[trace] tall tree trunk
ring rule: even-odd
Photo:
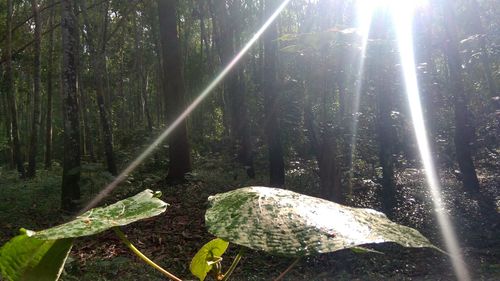
[[[177,10],[178,4],[177,0],[158,0],[158,4],[160,28],[160,36],[162,48],[163,68],[163,72],[165,83],[164,95],[169,103],[167,106],[167,120],[170,125],[177,118],[185,107],[185,89],[182,68],[182,59],[177,27]],[[187,123],[184,119],[173,132],[169,141],[169,169],[167,178],[171,180],[183,180],[186,173],[191,171],[191,158],[187,127]]]
[[[268,145],[270,181],[270,186],[282,186],[285,182],[285,178],[283,152],[280,133],[279,111],[277,81],[277,66],[278,36],[277,21],[274,21],[268,28],[263,37],[264,58],[263,65],[263,77],[262,90],[264,98],[264,106],[266,121],[266,132]],[[270,17],[277,7],[277,2],[274,0],[266,0],[264,9],[266,18]]]
[[[76,83],[76,65],[75,58],[77,51],[75,33],[76,35],[75,17],[72,6],[73,1],[67,0],[61,0],[61,25],[63,58],[62,63],[62,79],[63,101],[64,144],[63,171],[61,202],[62,209],[71,213],[76,212],[79,206],[80,194],[80,188],[79,184],[80,176],[80,133],[79,108],[77,100]]]
[[[138,23],[136,13],[133,17],[134,25],[134,45],[136,58],[135,59],[135,64],[136,72],[139,83],[138,87],[140,95],[141,109],[143,116],[146,120],[147,129],[151,134],[153,125],[152,122],[147,95],[147,71],[145,71],[144,66],[142,40],[142,32]]]
[[[100,118],[102,128],[103,136],[104,149],[108,171],[113,175],[117,175],[117,169],[114,155],[112,130],[106,105],[104,96],[106,91],[107,76],[106,53],[107,32],[108,18],[108,10],[109,4],[108,0],[104,6],[103,17],[101,43],[97,52],[97,58],[98,60],[96,64],[96,75],[98,79],[96,92]]]
[[[102,26],[101,35],[101,39],[97,41],[97,36],[94,26],[90,23],[90,19],[85,5],[85,1],[80,1],[81,8],[85,24],[87,27],[87,44],[92,55],[91,61],[93,69],[94,79],[96,86],[96,96],[102,132],[102,136],[108,171],[113,175],[117,175],[117,169],[114,155],[113,144],[112,130],[109,119],[104,97],[107,73],[106,75],[106,46],[108,14],[107,15],[109,2],[104,5],[103,18],[103,22],[98,26]],[[94,40],[101,43],[95,44]]]
[[[312,97],[308,93],[304,108],[304,123],[307,135],[318,164],[320,183],[320,192],[323,198],[340,203],[344,202],[344,197],[342,192],[340,171],[337,159],[337,143],[332,128],[320,127],[314,120]]]
[[[471,145],[474,141],[475,137],[475,131],[474,127],[471,123],[471,118],[472,114],[468,108],[468,98],[466,94],[462,73],[462,62],[458,47],[459,44],[455,12],[451,2],[448,0],[443,0],[442,10],[445,23],[445,38],[444,51],[448,66],[451,90],[453,94],[455,126],[455,133],[454,137],[456,156],[460,171],[462,175],[462,182],[465,190],[472,193],[478,192],[480,188],[472,156],[472,152]]]
[[[249,131],[247,105],[245,99],[245,89],[243,71],[243,67],[236,66],[226,79],[224,85],[224,92],[225,100],[229,102],[227,113],[230,127],[230,134],[232,143],[232,147],[236,152],[236,160],[242,164],[245,168],[248,176],[251,178],[255,177],[251,148],[251,141]],[[222,65],[229,64],[235,53],[235,48],[240,48],[241,42],[240,34],[241,32],[241,4],[240,0],[236,0],[230,6],[228,12],[224,1],[216,1],[215,6],[216,13],[219,21],[219,29],[217,33],[219,45],[219,54]]]
[[[5,53],[5,90],[7,97],[10,116],[10,123],[13,155],[20,178],[25,178],[25,171],[22,158],[20,146],[17,112],[16,100],[13,82],[12,61],[12,17],[13,11],[12,4],[12,0],[7,0],[7,7],[6,25],[7,33]]]
[[[31,0],[33,14],[35,23],[34,36],[35,43],[34,44],[34,74],[33,111],[29,151],[27,177],[32,178],[36,175],[36,158],[38,143],[38,133],[40,129],[41,118],[40,109],[40,98],[41,76],[41,67],[40,63],[41,53],[41,22],[37,0]]]
[[[379,163],[382,169],[382,183],[381,198],[383,211],[390,216],[394,214],[396,203],[396,188],[394,180],[394,152],[396,141],[396,134],[394,124],[390,114],[393,109],[391,101],[395,98],[390,83],[386,83],[392,75],[392,64],[387,62],[387,58],[391,59],[391,53],[388,46],[389,42],[386,29],[387,23],[387,14],[380,12],[374,19],[374,35],[376,40],[382,40],[386,43],[379,43],[374,51],[374,60],[372,66],[373,68],[371,72],[375,75],[374,80],[376,92],[377,108],[377,117],[376,124],[379,149]]]
[[[45,158],[44,156],[45,169],[51,168],[52,162],[52,107],[53,85],[53,59],[54,31],[52,28],[49,33],[48,59],[47,72],[47,108],[46,115],[45,138]],[[49,25],[50,27],[54,25],[55,9],[54,4],[54,0],[50,0],[50,6]]]
[[[5,124],[5,131],[7,139],[6,157],[9,169],[15,169],[15,164],[13,152],[12,139],[11,123],[9,113],[8,103],[8,98],[6,95],[2,95],[2,101],[3,111],[5,118],[4,120]],[[2,72],[1,68],[0,70],[0,74]],[[2,66],[0,63],[0,67]],[[4,86],[6,85],[2,85],[0,86]]]

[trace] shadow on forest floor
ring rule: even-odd
[[[170,204],[165,213],[155,218],[139,222],[122,228],[131,241],[148,256],[175,274],[187,280],[196,280],[189,272],[190,259],[202,245],[213,238],[204,228],[204,214],[207,196],[244,186],[253,185],[264,185],[266,178],[247,180],[242,173],[226,173],[232,168],[212,161],[199,164],[199,169],[193,173],[190,181],[180,185],[167,185],[161,181],[160,173],[138,172],[120,189],[108,198],[106,202],[113,202],[147,188],[163,191],[163,200]],[[357,254],[347,250],[302,259],[286,276],[284,280],[454,280],[449,258],[431,249],[407,249],[394,244],[369,245],[384,254],[369,253]],[[453,173],[441,172],[441,179],[444,198],[464,252],[465,258],[474,280],[498,280],[500,273],[500,222],[498,214],[493,207],[487,215],[477,200],[473,200],[461,191],[460,185]],[[64,221],[53,202],[59,202],[59,178],[52,172],[41,172],[37,178],[29,182],[18,182],[14,175],[0,171],[0,180],[2,204],[0,208],[0,240],[2,244],[16,233],[20,227],[39,229]],[[137,260],[111,231],[96,236],[76,240],[61,280],[165,280],[162,276]],[[423,171],[415,169],[398,170],[397,177],[399,203],[393,220],[418,229],[434,243],[444,248],[432,211],[429,192],[425,188]],[[276,277],[292,263],[292,259],[267,255],[263,252],[247,251],[231,280],[271,280]],[[379,185],[369,179],[355,188],[352,204],[361,207],[378,208],[376,196]],[[298,175],[290,174],[287,179],[292,190],[315,196],[316,180],[312,172]],[[496,171],[481,170],[480,175],[484,198],[490,198],[492,202],[498,198],[500,181]],[[238,250],[237,245],[231,245],[222,266],[227,269]],[[87,186],[87,196],[97,193],[96,187],[101,181]],[[97,168],[88,172],[87,177],[95,179],[101,171]],[[102,180],[106,182],[106,174],[101,174]]]

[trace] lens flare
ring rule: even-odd
[[[456,277],[460,280],[464,281],[471,280],[465,263],[463,261],[462,256],[452,224],[446,212],[444,203],[441,197],[439,179],[434,164],[424,121],[422,108],[421,104],[414,57],[412,29],[413,9],[407,9],[405,5],[402,1],[395,1],[392,6],[393,24],[396,29],[397,39],[407,96],[411,113],[412,121],[422,163],[424,168],[429,189],[433,199],[433,203],[436,215],[446,247],[451,256],[452,262]]]
[[[154,142],[150,145],[134,160],[108,185],[97,195],[93,199],[80,213],[82,213],[94,207],[112,191],[115,187],[126,179],[128,175],[140,165],[177,127],[212,91],[225,77],[229,72],[247,52],[273,22],[287,5],[292,0],[284,0],[262,26],[227,65],[223,69],[201,93],[197,97],[172,123],[158,136]]]

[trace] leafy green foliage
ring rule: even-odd
[[[31,237],[34,233],[30,231],[23,231],[26,232],[13,238],[0,249],[0,269],[3,277],[9,280],[57,280],[61,273],[64,264],[71,248],[73,239],[47,240],[43,240]]]
[[[288,256],[300,256],[331,252],[371,243],[394,242],[406,247],[424,247],[437,248],[426,238],[415,229],[397,224],[389,220],[383,213],[370,209],[352,208],[321,199],[281,189],[264,187],[246,187],[209,197],[211,207],[206,211],[205,219],[209,232],[228,241],[255,249],[262,250],[270,253]]]
[[[22,229],[22,234],[15,237],[5,244],[0,250],[0,269],[2,276],[8,280],[58,280],[67,257],[72,246],[73,238],[96,234],[116,226],[126,225],[139,220],[148,218],[164,213],[168,204],[160,200],[161,192],[153,192],[148,189],[136,195],[117,202],[107,207],[95,208],[67,223],[37,232]]]
[[[193,258],[190,265],[190,269],[191,273],[197,277],[202,281],[206,278],[207,273],[211,271],[214,265],[221,262],[221,257],[224,253],[228,247],[229,243],[221,239],[217,238],[205,244],[196,254]]]
[[[146,190],[134,196],[117,202],[109,206],[105,207],[95,208],[88,211],[70,222],[51,228],[37,232],[33,236],[37,238],[46,240],[50,239],[52,240],[66,238],[72,238],[93,235],[104,231],[116,226],[123,226],[134,222],[140,220],[158,215],[162,213],[166,210],[168,204],[155,197],[158,196],[150,190]]]

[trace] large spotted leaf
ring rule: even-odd
[[[421,234],[415,229],[397,224],[389,220],[384,214],[374,210],[348,207],[325,200],[281,189],[264,187],[246,187],[209,197],[210,208],[206,211],[205,218],[209,232],[225,240],[254,249],[266,251],[270,253],[291,256],[299,256],[331,252],[364,244],[388,242],[394,242],[406,247],[427,247],[436,248]]]
[[[160,200],[157,195],[148,189],[136,195],[120,201],[106,207],[95,208],[90,210],[73,220],[67,223],[51,228],[36,232],[32,237],[44,240],[53,240],[65,238],[72,238],[91,235],[99,233],[113,227],[126,225],[134,222],[140,220],[159,215],[165,211],[168,204]]]
[[[25,231],[24,233],[15,237],[0,248],[0,269],[1,275],[0,280],[25,280],[48,281],[57,280],[61,273],[67,257],[72,246],[72,239],[50,240],[42,240],[30,237],[33,233],[29,231]]]

